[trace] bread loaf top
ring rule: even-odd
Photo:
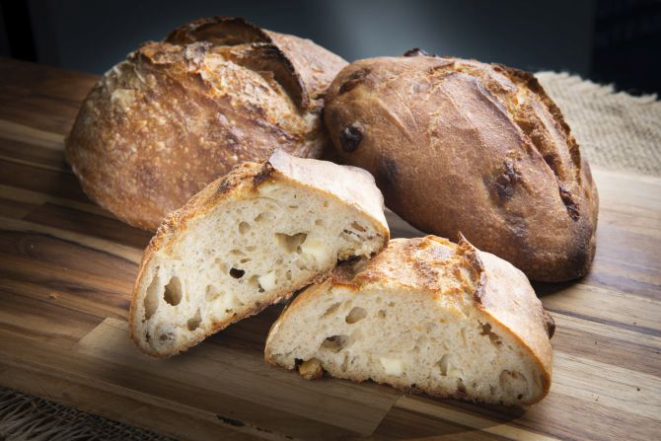
[[[216,46],[231,46],[239,44],[247,44],[254,48],[259,48],[250,65],[254,70],[265,70],[273,72],[277,80],[283,84],[290,94],[302,108],[324,104],[320,101],[335,76],[348,63],[340,57],[307,39],[259,28],[239,17],[212,17],[193,21],[173,30],[165,40],[170,43],[183,45],[206,40]]]
[[[414,51],[407,57],[383,57],[359,60],[344,68],[333,82],[326,97],[325,121],[337,152],[345,162],[365,168],[373,173],[389,207],[413,225],[423,231],[457,240],[461,232],[481,250],[489,251],[511,262],[534,280],[557,281],[572,279],[586,274],[594,255],[598,205],[598,194],[588,166],[559,110],[546,94],[533,75],[516,69],[469,60],[429,56]]]
[[[327,136],[319,120],[321,102],[320,95],[336,72],[346,64],[342,59],[307,40],[262,30],[240,19],[218,17],[194,22],[173,31],[165,42],[147,42],[102,77],[87,97],[66,143],[66,157],[89,197],[128,223],[153,231],[167,213],[182,206],[188,198],[241,162],[265,160],[276,147],[300,157],[319,157],[327,141]]]

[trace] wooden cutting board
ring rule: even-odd
[[[529,409],[508,409],[404,394],[384,386],[327,379],[309,383],[294,373],[267,366],[261,359],[265,335],[282,307],[274,306],[260,315],[233,326],[186,353],[170,360],[154,360],[140,354],[129,344],[126,321],[131,290],[142,248],[148,243],[149,234],[126,226],[88,200],[62,158],[63,142],[79,106],[97,77],[2,59],[0,63],[0,384],[124,422],[185,439],[326,439],[371,437],[378,439],[441,437],[448,439],[537,439],[605,439],[649,440],[661,439],[661,179],[594,170],[601,197],[597,255],[590,275],[577,283],[535,285],[538,293],[556,321],[553,385],[549,397]],[[410,236],[416,232],[391,216],[394,236]]]

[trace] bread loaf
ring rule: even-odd
[[[588,166],[558,108],[546,94],[533,75],[516,69],[469,60],[428,56],[418,50],[405,57],[383,57],[357,61],[344,68],[333,82],[326,97],[325,121],[338,154],[345,163],[363,167],[374,174],[388,207],[420,230],[456,240],[461,232],[477,247],[506,259],[525,272],[529,278],[542,281],[563,281],[586,275],[594,256],[598,209],[598,194]]]
[[[164,357],[176,354],[233,323],[258,312],[271,304],[287,298],[295,291],[327,275],[339,261],[359,257],[369,257],[386,246],[389,234],[383,211],[383,199],[371,175],[363,170],[311,159],[296,158],[278,150],[264,164],[246,163],[239,165],[225,177],[211,183],[184,206],[166,219],[145,251],[131,302],[130,329],[132,338],[140,349],[151,355]]]
[[[371,380],[407,391],[506,405],[531,404],[545,397],[551,384],[552,350],[549,340],[554,330],[553,321],[543,308],[524,274],[505,261],[491,254],[480,252],[463,240],[458,246],[443,239],[430,236],[424,238],[392,240],[386,249],[369,262],[338,267],[328,280],[308,288],[295,298],[272,327],[266,343],[265,356],[267,362],[300,372],[305,378],[320,378],[326,371],[330,376],[358,381]]]
[[[173,31],[165,41],[146,43],[102,77],[85,100],[66,143],[66,157],[86,193],[95,201],[129,224],[153,231],[168,212],[178,208],[210,182],[226,173],[236,164],[247,161],[264,161],[276,146],[299,157],[318,157],[328,141],[320,120],[321,96],[334,76],[346,63],[339,57],[307,40],[260,29],[238,18],[217,17],[193,22]]]

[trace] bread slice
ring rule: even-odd
[[[392,240],[386,250],[368,262],[341,266],[324,282],[305,289],[285,310],[270,331],[265,350],[266,362],[290,369],[297,369],[306,378],[320,377],[324,371],[335,377],[361,381],[369,379],[407,391],[424,392],[433,395],[509,405],[535,403],[546,395],[551,384],[552,354],[550,339],[554,329],[553,321],[543,308],[524,274],[509,263],[491,254],[478,251],[463,238],[459,245],[433,236],[422,238]]]
[[[132,338],[140,349],[153,356],[171,356],[197,343],[209,335],[262,310],[269,305],[287,298],[295,291],[328,274],[339,261],[359,256],[369,257],[385,247],[390,236],[383,210],[383,199],[370,174],[363,170],[316,160],[296,158],[278,150],[264,164],[248,163],[238,166],[224,178],[213,182],[165,220],[145,251],[132,299],[130,315],[130,329]]]

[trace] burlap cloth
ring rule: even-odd
[[[592,165],[615,170],[624,170],[653,175],[661,175],[661,101],[657,100],[655,95],[636,97],[622,92],[615,93],[612,86],[599,85],[565,73],[541,72],[535,74],[551,97],[561,109],[581,148],[582,153]]]
[[[634,97],[625,93],[615,93],[611,86],[598,85],[564,73],[542,72],[536,75],[544,87],[562,110],[580,145],[582,152],[592,165],[617,170],[625,170],[654,175],[661,175],[661,102],[656,100],[656,96]],[[0,441],[18,441],[125,440],[151,440],[165,441],[170,439],[158,435],[14,391],[0,387]]]

